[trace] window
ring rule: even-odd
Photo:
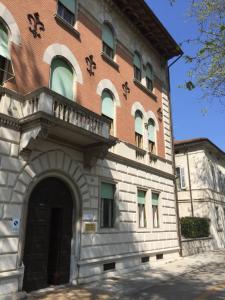
[[[209,166],[211,167],[212,179],[213,190],[214,189],[216,189],[216,180],[215,169],[213,165]]]
[[[176,182],[177,188],[178,190],[185,189],[186,187],[185,179],[185,175],[184,168],[181,167],[177,167],[176,170]]]
[[[220,220],[219,211],[219,207],[217,206],[216,205],[215,210],[216,224],[218,228],[220,225]]]
[[[138,190],[138,219],[139,227],[141,228],[145,228],[147,224],[146,225],[146,220],[145,203],[145,198],[146,192],[141,190]]]
[[[147,64],[146,69],[146,85],[147,89],[150,89],[148,90],[153,91],[153,70],[151,65],[149,64]]]
[[[149,152],[154,154],[156,153],[155,136],[155,123],[153,119],[149,119],[148,124],[148,140],[149,148]]]
[[[140,55],[136,52],[135,51],[133,63],[134,67],[134,78],[140,82],[141,82],[142,77],[141,74],[141,63],[142,65]]]
[[[58,3],[58,7],[57,14],[62,18],[68,23],[73,26],[75,22],[75,18],[76,4],[75,0],[59,0]]]
[[[100,219],[100,223],[102,228],[111,228],[113,227],[114,219],[114,197],[115,187],[113,184],[102,182],[101,185],[101,206]]]
[[[14,77],[11,61],[9,49],[9,38],[8,31],[5,26],[1,23],[0,24],[0,85],[3,85],[5,82]]]
[[[158,210],[159,194],[157,193],[152,193],[152,205],[153,221],[153,228],[159,228],[159,208]]]
[[[113,124],[114,116],[114,102],[112,94],[109,91],[105,90],[104,90],[102,94],[102,115],[107,118],[110,122],[110,134],[113,135],[114,135],[114,122]]]
[[[136,145],[138,148],[142,148],[143,144],[143,117],[142,113],[138,110],[137,112],[136,110],[135,117],[135,141]]]
[[[51,66],[51,73],[50,88],[57,93],[71,100],[73,100],[73,80],[74,76],[72,67],[63,58],[57,57],[53,59]]]
[[[110,26],[104,23],[103,25],[102,32],[102,33],[103,51],[106,55],[112,59],[114,58],[114,47],[115,49],[114,35],[112,30]]]

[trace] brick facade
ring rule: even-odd
[[[0,17],[7,26],[10,34],[10,51],[15,77],[5,83],[1,90],[0,167],[0,184],[1,188],[0,209],[0,293],[5,294],[15,293],[23,289],[24,265],[23,261],[28,205],[32,191],[37,184],[48,177],[57,177],[66,183],[74,197],[73,234],[71,241],[70,283],[87,282],[113,273],[103,271],[103,263],[115,262],[116,266],[114,273],[124,272],[130,269],[143,268],[157,262],[155,254],[162,253],[165,260],[177,256],[179,251],[174,193],[174,180],[172,162],[170,106],[166,60],[135,27],[127,17],[110,1],[78,1],[74,28],[64,24],[55,16],[57,9],[57,1],[53,0],[46,1],[0,0]],[[35,92],[38,88],[49,87],[50,77],[50,66],[52,58],[57,55],[64,56],[68,59],[75,70],[74,95],[74,104],[45,89]],[[100,228],[100,186],[103,181],[115,184],[115,223],[113,228]],[[141,54],[143,66],[151,62],[154,72],[154,89],[151,93],[145,88],[145,77],[138,85],[133,79],[133,56],[135,49]],[[107,130],[109,125],[101,115],[101,91],[107,88],[113,92],[115,105],[115,122],[114,134],[116,139],[111,139]],[[114,62],[107,60],[102,53],[102,25],[104,21],[110,22],[115,30],[116,40],[116,50]],[[144,126],[144,144],[141,154],[135,145],[134,112],[139,106],[143,112]],[[139,228],[138,221],[137,192],[139,188],[146,192],[146,228]],[[148,150],[146,125],[150,116],[156,122],[156,155],[151,155]],[[40,32],[41,37],[34,38],[30,31],[27,15],[39,12],[40,20],[44,24],[45,30]],[[151,191],[159,192],[159,228],[154,228],[152,224]],[[92,54],[97,67],[94,76],[89,75],[85,58]],[[89,233],[85,231],[85,223],[94,223],[96,227],[95,232]],[[125,98],[122,85],[127,81],[131,92]],[[13,230],[12,222],[15,218],[21,222],[18,231]],[[150,256],[150,262],[146,264],[141,263],[141,256]],[[163,119],[158,115],[161,108]]]

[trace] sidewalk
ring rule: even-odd
[[[147,271],[143,271],[133,272],[119,276],[89,284],[81,285],[77,287],[73,286],[48,289],[48,290],[31,293],[28,297],[29,300],[34,300],[38,299],[47,300],[89,300],[93,300],[130,299],[130,295],[134,295],[152,287],[162,285],[164,283],[174,279],[179,276],[192,272],[206,265],[214,263],[224,263],[225,259],[225,249],[194,255],[189,257],[181,258],[173,262],[166,263],[159,266],[156,266]]]

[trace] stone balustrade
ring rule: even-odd
[[[40,112],[47,114],[57,119],[65,122],[88,131],[88,132],[93,133],[108,139],[110,130],[110,125],[108,120],[101,116],[62,96],[54,92],[47,88],[43,87],[33,92],[28,94],[23,97],[15,92],[13,94],[11,91],[4,88],[1,88],[0,92],[4,101],[4,107],[11,105],[13,101],[14,105],[20,108],[16,110],[23,110],[15,116],[18,118],[26,118],[32,115],[36,114]],[[3,113],[8,114],[8,109],[4,109]]]

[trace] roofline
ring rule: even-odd
[[[225,152],[216,145],[210,140],[208,138],[204,138],[204,137],[202,138],[196,138],[184,140],[174,140],[174,145],[175,149],[178,148],[184,148],[188,146],[192,147],[193,146],[199,145],[205,143],[206,143],[210,145],[214,148],[224,156],[225,156]]]
[[[181,48],[173,38],[148,5],[144,0],[137,0],[133,1],[125,0],[112,0],[114,3],[136,27],[139,31],[151,44],[158,52],[159,54],[163,56],[168,60],[174,57],[183,55],[183,52]]]
[[[146,9],[147,10],[149,11],[154,19],[165,33],[171,41],[171,42],[175,44],[178,49],[179,47],[180,52],[179,55],[183,55],[183,52],[181,48],[177,43],[175,40],[163,24],[155,14],[148,4],[144,1],[146,0],[140,0],[138,1],[143,1],[143,3]]]

